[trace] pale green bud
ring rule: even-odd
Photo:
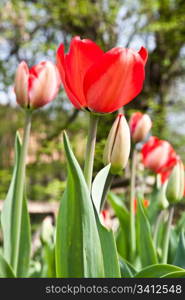
[[[183,197],[184,191],[184,187],[185,179],[184,172],[184,168],[183,164],[181,160],[179,160],[173,169],[169,178],[167,188],[167,192],[166,194],[169,202],[172,203],[176,203],[180,201]]]
[[[103,158],[105,166],[106,165],[110,163],[111,163],[111,172],[114,174],[119,174],[121,170],[125,168],[127,164],[130,152],[130,141],[131,139],[130,134],[130,130],[127,122],[123,114],[119,114],[116,119],[111,129],[105,146]]]

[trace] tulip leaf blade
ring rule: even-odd
[[[130,258],[129,257],[129,237],[128,233],[129,223],[129,213],[123,202],[118,196],[111,192],[109,192],[108,196],[108,200],[109,204],[110,204],[119,220],[120,225],[120,229],[118,233],[117,232],[116,242],[119,254],[126,259]]]
[[[88,188],[81,169],[71,149],[66,133],[64,131],[63,138],[64,146],[67,162],[68,176],[66,189],[61,200],[57,221],[56,238],[56,271],[57,277],[104,277],[104,270],[102,252],[93,206]]]
[[[100,221],[99,217],[96,211],[95,209],[95,211],[96,221],[100,239],[102,250],[104,266],[104,273],[105,271],[104,277],[107,278],[120,278],[121,276],[119,264],[118,254],[117,251],[116,244],[113,231],[111,229],[109,230],[102,225]]]
[[[2,228],[4,239],[4,247],[3,245],[4,256],[9,265],[13,265],[14,249],[14,243],[17,238],[15,229],[14,225],[14,221],[17,217],[16,203],[14,202],[16,192],[17,180],[17,171],[19,167],[20,159],[21,148],[22,146],[19,134],[17,131],[15,142],[15,163],[12,177],[10,185],[6,199],[5,199],[1,215],[1,220]],[[21,277],[26,277],[28,273],[30,259],[31,239],[30,221],[29,216],[25,194],[24,194],[22,203],[22,207],[21,227],[19,246],[19,252],[17,266],[16,276]]]
[[[146,216],[142,202],[142,198],[138,195],[138,200],[137,219],[137,241],[140,259],[143,267],[150,265],[157,264],[158,262],[156,251],[154,247],[150,226],[147,216]]]
[[[142,270],[135,274],[134,278],[159,278],[164,276],[170,273],[179,272],[185,271],[183,269],[173,265],[165,264],[153,264],[155,265],[150,265],[142,269]]]
[[[0,252],[0,278],[15,278],[15,276],[11,267],[2,255]]]
[[[179,240],[176,252],[175,258],[173,264],[180,267],[185,268],[185,237],[183,229],[180,233]]]
[[[108,164],[108,165],[104,167],[104,168],[99,171],[94,180],[92,186],[92,192],[91,190],[92,197],[94,204],[95,207],[98,213],[100,212],[102,203],[102,199],[104,192],[104,190],[107,178],[108,177],[111,165],[112,164]]]
[[[120,264],[121,274],[121,278],[130,278],[134,277],[134,276],[137,272],[133,266],[125,259],[121,257],[120,258]]]
[[[162,275],[161,278],[185,278],[185,270],[183,270],[181,271],[171,272],[167,274],[166,273],[163,277]]]

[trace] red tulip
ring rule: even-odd
[[[129,124],[132,138],[134,142],[139,142],[144,140],[149,132],[152,126],[152,122],[148,114],[143,114],[140,112],[136,112],[134,113],[133,113],[130,119]]]
[[[29,69],[26,63],[24,61],[19,64],[16,74],[15,83],[15,90],[17,101],[17,103],[23,107],[32,108],[37,108],[43,106],[53,100],[56,96],[58,92],[61,81],[59,75],[58,70],[54,64],[48,61],[45,61],[38,64]]]
[[[160,140],[160,139],[154,136],[151,136],[148,141],[143,145],[142,150],[142,154],[143,162],[144,166],[152,170],[156,173],[158,173],[162,174],[162,181],[164,182],[169,176],[172,169],[176,163],[178,159],[178,157],[176,153],[170,143],[164,140]]]
[[[146,209],[150,204],[150,203],[148,199],[143,199],[143,205]],[[137,211],[137,199],[134,199],[134,213],[138,212]]]
[[[113,221],[111,217],[111,215],[109,211],[110,210],[105,209],[107,210],[102,210],[100,214],[100,219],[102,223],[106,228],[111,229],[113,226]]]
[[[95,43],[90,40],[84,39],[82,40],[78,37],[74,37],[71,42],[69,53],[64,54],[64,46],[62,43],[57,52],[57,64],[65,90],[70,100],[76,108],[81,109],[85,108],[95,112],[104,113],[109,113],[115,111],[135,98],[141,91],[145,75],[144,67],[147,59],[147,50],[142,47],[139,52],[133,50],[120,47],[116,47],[105,53]]]

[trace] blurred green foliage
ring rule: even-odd
[[[174,145],[178,153],[185,159],[184,148],[185,137],[184,113],[185,96],[182,90],[184,86],[185,62],[185,29],[184,24],[185,2],[181,0],[157,0],[153,1],[141,0],[51,0],[42,0],[38,1],[30,0],[0,1],[0,143],[0,199],[5,198],[12,170],[14,137],[17,129],[22,128],[24,116],[23,111],[15,106],[15,98],[12,94],[14,76],[18,63],[22,60],[26,60],[30,66],[44,59],[55,61],[56,49],[62,41],[68,49],[72,35],[79,35],[83,38],[89,38],[97,42],[105,51],[119,44],[126,47],[136,45],[138,48],[143,45],[149,48],[149,58],[146,68],[146,78],[143,91],[137,98],[126,106],[125,113],[128,118],[134,110],[148,111],[154,122],[152,134],[168,140]],[[62,129],[67,128],[73,148],[82,166],[83,163],[83,153],[87,132],[87,116],[82,112],[76,111],[69,102],[62,88],[59,96],[53,103],[35,113],[34,118],[32,132],[39,146],[35,150],[34,155],[35,159],[28,166],[27,174],[28,188],[28,198],[34,200],[48,200],[59,199],[65,185],[66,168],[61,135]],[[106,138],[116,113],[101,118],[98,131],[95,165],[95,172],[102,167],[102,153]]]

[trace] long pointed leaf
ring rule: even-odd
[[[21,149],[21,145],[20,138],[18,133],[16,133],[15,148],[15,163],[12,178],[7,196],[5,200],[1,216],[2,229],[4,238],[4,256],[8,263],[12,265],[14,253],[14,245],[16,237],[14,223],[14,221],[17,217],[17,215],[15,199],[17,179],[17,172],[18,168]],[[21,229],[20,235],[19,250],[17,276],[20,277],[26,277],[28,272],[30,256],[31,235],[30,230],[30,223],[28,211],[26,198],[24,196],[22,208]]]
[[[134,276],[137,272],[133,266],[126,260],[122,258],[120,258],[120,263],[121,273],[121,277],[124,278],[130,278],[134,277]]]
[[[91,194],[92,192],[92,198],[96,209],[99,214],[102,202],[102,198],[107,178],[108,177],[111,165],[112,164],[109,164],[101,170],[98,173],[95,178],[92,185],[92,189]]]
[[[184,233],[185,232],[181,231],[178,244],[175,258],[174,263],[174,265],[184,268],[185,268],[185,238]]]
[[[138,209],[137,228],[137,242],[139,250],[139,254],[141,261],[143,267],[154,264],[158,263],[157,258],[156,251],[154,247],[151,232],[150,225],[148,220],[145,214],[141,199],[138,196]]]
[[[101,244],[103,256],[104,267],[105,277],[108,278],[117,278],[121,277],[118,255],[117,251],[116,244],[113,231],[106,228],[101,224],[99,217],[96,211],[95,212],[97,225]]]
[[[1,253],[0,254],[0,278],[14,278],[15,276],[11,267],[7,262],[4,257],[3,257]]]
[[[108,201],[114,210],[115,213],[119,220],[120,224],[120,229],[117,235],[116,241],[119,254],[124,258],[127,259],[129,258],[129,235],[128,231],[129,225],[129,213],[123,202],[118,196],[113,193],[110,192],[108,195]]]
[[[180,268],[172,265],[166,264],[156,264],[147,267],[143,269],[134,276],[136,278],[159,278],[164,276],[170,273],[182,271],[184,270]]]
[[[68,169],[68,174],[67,187],[61,201],[61,203],[57,220],[56,245],[56,267],[57,277],[103,277],[104,275],[103,259],[100,241],[94,213],[94,210],[89,191],[80,167],[72,151],[66,134],[64,132],[64,146],[67,159]]]

